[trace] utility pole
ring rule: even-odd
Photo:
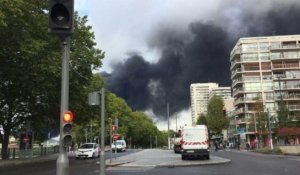
[[[110,163],[112,163],[112,118],[109,118],[110,122]]]
[[[167,129],[168,137],[168,149],[172,149],[170,147],[170,141],[169,128],[170,123],[169,120],[169,103],[167,103],[167,113],[168,127],[168,131]]]
[[[176,132],[178,132],[177,123],[177,118],[178,116],[176,112]]]
[[[271,127],[270,116],[269,109],[267,109],[268,118],[269,126],[269,138],[270,146],[271,150],[273,150],[273,146],[272,135]]]
[[[105,89],[103,88],[101,88],[101,146],[100,163],[100,175],[105,175],[105,166],[106,168],[105,161],[105,145],[104,140],[105,134],[104,136],[105,130],[105,119],[104,121],[105,117]]]
[[[61,94],[61,108],[60,127],[60,137],[59,144],[60,142],[59,149],[59,154],[56,165],[57,165],[57,170],[56,174],[59,175],[69,175],[69,161],[67,153],[67,147],[63,145],[63,140],[62,136],[63,130],[63,118],[62,116],[64,112],[68,110],[69,98],[69,63],[68,65],[69,48],[68,50],[69,39],[67,39],[63,41],[63,45],[62,74]]]

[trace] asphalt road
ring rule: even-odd
[[[300,157],[288,156],[282,156],[266,155],[246,152],[240,151],[220,151],[216,152],[212,152],[213,155],[225,158],[231,159],[231,163],[218,165],[207,165],[203,166],[183,167],[159,168],[152,168],[148,167],[142,168],[132,168],[116,167],[107,169],[107,175],[184,175],[247,175],[299,175],[300,173],[299,167],[300,163]]]
[[[156,168],[148,167],[131,168],[121,167],[109,167],[106,171],[106,175],[183,175],[181,174],[188,175],[286,175],[296,175],[300,174],[299,166],[300,164],[300,157],[288,156],[267,155],[252,153],[241,151],[219,151],[217,152],[212,152],[213,155],[229,159],[231,159],[231,163],[218,165],[210,165],[187,167]],[[56,161],[51,161],[47,162],[27,165],[20,165],[12,167],[4,167],[0,169],[0,175],[55,175],[56,171]],[[70,175],[99,175],[99,166],[95,164],[98,159],[92,159],[76,160],[73,156],[70,159]],[[123,156],[132,153],[132,151],[128,151],[125,153],[118,153],[118,156]],[[106,154],[107,158],[110,154]],[[194,160],[186,160],[190,162]]]
[[[56,173],[56,160],[50,160],[48,161],[31,164],[23,164],[5,167],[0,167],[0,175],[55,175]],[[98,159],[83,159],[77,160],[74,156],[70,156],[69,159],[70,171],[70,175],[84,175],[95,174],[99,174],[99,165],[96,165],[96,162],[100,160]],[[139,150],[127,150],[126,152],[118,153],[117,152],[117,157],[126,155],[137,151]],[[106,159],[110,159],[110,154],[111,153],[107,152],[105,153]],[[114,153],[113,156],[114,158]]]

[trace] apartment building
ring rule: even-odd
[[[231,87],[218,87],[216,88],[211,90],[210,94],[209,95],[209,100],[212,96],[216,95],[222,97],[224,99],[230,98],[232,97],[231,92]]]
[[[209,95],[212,89],[214,89],[218,87],[218,84],[216,83],[195,83],[190,85],[191,104],[192,118],[192,123],[196,123],[197,121],[198,116],[202,113],[207,113],[207,106],[209,98]]]
[[[235,111],[233,114],[235,120],[230,123],[235,125],[238,132],[244,139],[250,142],[254,139],[255,130],[255,126],[252,121],[256,112],[255,104],[259,98],[264,105],[264,110],[269,112],[271,117],[276,117],[276,112],[278,109],[278,105],[281,100],[288,106],[289,111],[289,117],[292,119],[300,115],[300,35],[290,35],[286,36],[255,37],[245,38],[240,38],[231,52],[230,58],[231,66],[231,74]]]

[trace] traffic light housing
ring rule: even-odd
[[[62,128],[62,143],[64,147],[70,146],[72,142],[72,137],[71,132],[72,128],[73,114],[73,113],[69,111],[65,111],[67,112],[64,112],[62,120],[63,121]]]
[[[63,37],[67,37],[73,33],[73,28],[74,8],[74,0],[49,0],[49,18],[48,29],[49,33],[56,34]]]

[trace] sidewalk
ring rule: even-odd
[[[209,165],[216,164],[221,164],[228,163],[231,161],[228,159],[222,158],[214,156],[211,155],[210,160],[181,160],[181,154],[175,154],[173,150],[150,149],[149,149],[146,149],[141,151],[117,158],[117,160],[113,160],[110,164],[110,160],[106,160],[106,165],[109,167],[119,166],[126,167],[169,167],[190,166]]]

